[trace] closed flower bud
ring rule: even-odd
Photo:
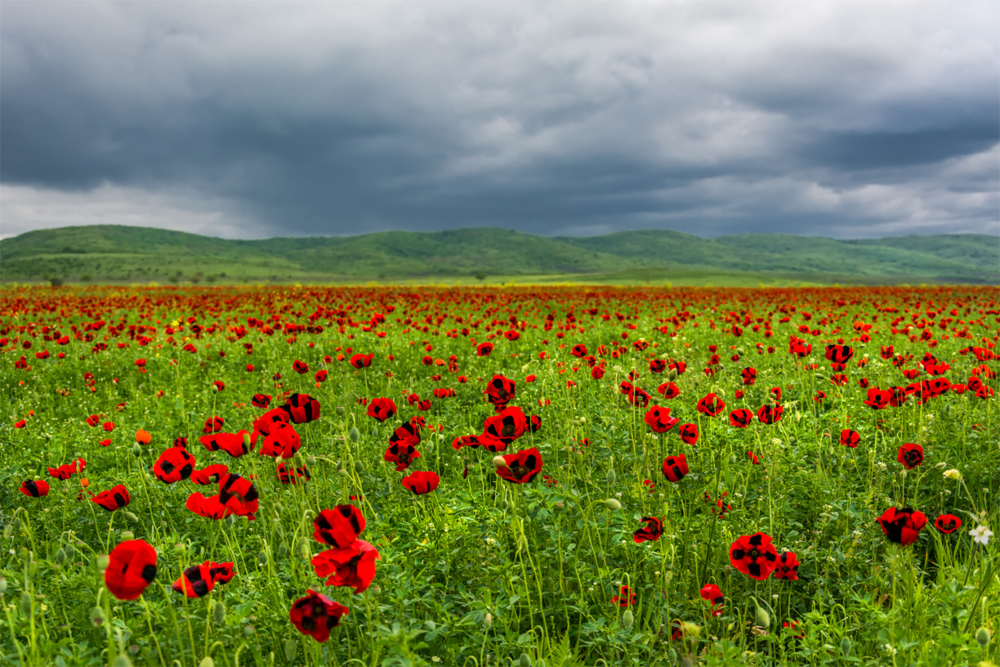
[[[354,467],[355,473],[359,474],[363,472],[364,471],[364,467],[361,461],[357,461],[354,463]]]
[[[249,433],[248,432],[244,432],[243,437],[243,443],[245,448],[249,450],[251,443],[251,437]]]
[[[950,480],[957,481],[962,480],[962,476],[959,470],[955,469],[950,469],[943,472],[944,477]]]
[[[267,565],[268,561],[268,555],[266,550],[262,549],[257,556],[258,563],[262,566]]]
[[[505,460],[503,456],[497,455],[499,456],[494,457],[492,461],[494,466],[499,468],[500,467],[504,467],[507,465]]]
[[[140,456],[142,452],[142,447],[138,444],[134,444],[132,447],[132,451],[133,455],[138,456]]]
[[[519,663],[520,667],[531,667],[531,659],[526,653],[522,653],[519,659]]]
[[[3,536],[4,540],[7,540],[11,538],[13,533],[13,529],[12,525],[8,525],[4,527]]]
[[[676,368],[671,368],[668,372],[666,376],[668,380],[672,380],[671,381],[676,379],[678,375],[677,370]]]
[[[32,560],[28,562],[28,567],[27,571],[29,578],[33,578],[37,575],[38,571],[38,564],[36,560]]]
[[[103,609],[99,607],[94,607],[90,613],[90,619],[92,623],[95,627],[102,625],[105,621],[105,617]]]
[[[72,543],[65,544],[65,553],[67,558],[72,559],[76,553],[76,549]]]
[[[65,562],[66,558],[66,551],[61,547],[57,549],[54,557],[56,562],[61,565]]]
[[[298,552],[301,558],[305,559],[309,559],[311,557],[311,553],[309,541],[304,537],[300,537],[298,543]]]
[[[608,471],[606,478],[607,484],[610,486],[615,484],[617,477],[614,468]]]
[[[975,637],[977,642],[984,649],[989,643],[991,639],[991,635],[990,630],[985,627],[980,627],[977,631]]]
[[[617,499],[609,498],[604,501],[604,505],[609,509],[613,511],[617,511],[617,510],[621,509],[621,503]]]
[[[493,618],[491,613],[487,612],[484,618],[483,625],[486,630],[489,630],[492,626],[493,622]]]
[[[4,596],[6,594],[8,586],[6,578],[0,577],[0,596]]]
[[[629,608],[622,614],[621,625],[623,628],[627,629],[631,628],[634,623],[634,616],[631,610]]]
[[[205,656],[199,663],[198,667],[215,667],[215,664],[213,658],[209,656]]]
[[[133,667],[133,664],[127,655],[123,654],[119,654],[113,662],[112,667]]]
[[[235,517],[232,515],[225,517],[225,524],[227,529],[232,529],[233,526],[235,522]]]
[[[23,592],[20,601],[20,608],[24,615],[29,616],[31,615],[32,603],[32,599],[30,594],[26,592]]]
[[[355,443],[359,441],[361,436],[359,431],[356,426],[352,426],[349,432],[349,436],[351,440]]]
[[[290,663],[294,662],[295,658],[297,654],[298,647],[298,643],[294,640],[288,639],[284,644],[284,653],[287,661]]]
[[[583,453],[578,451],[574,455],[574,461],[577,466],[583,466],[584,460]]]
[[[283,558],[288,555],[288,547],[283,543],[278,546],[278,553],[279,557]]]
[[[843,637],[840,643],[840,649],[844,657],[849,657],[852,647],[852,641],[847,637]]]
[[[758,606],[756,610],[755,616],[756,624],[757,625],[765,629],[769,629],[771,621],[769,613],[763,608]]]
[[[138,523],[138,517],[133,513],[129,511],[123,511],[123,517],[130,523]]]
[[[216,602],[213,607],[212,610],[213,621],[218,625],[220,625],[224,623],[226,616],[226,610],[225,605],[221,602]]]
[[[20,529],[21,525],[21,521],[19,517],[15,517],[11,522],[12,529],[16,534]]]
[[[342,477],[346,477],[349,475],[348,471],[344,468],[342,468],[337,471],[338,475]]]
[[[305,460],[303,454],[298,450],[293,457],[293,461],[296,467],[300,467],[305,464]]]
[[[255,629],[253,625],[246,625],[244,628],[244,634],[246,637],[250,637],[255,634]]]

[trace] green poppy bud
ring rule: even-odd
[[[226,615],[226,607],[220,600],[213,605],[212,614],[214,622],[218,625],[222,625],[225,621]]]
[[[68,559],[72,559],[76,553],[76,549],[72,543],[65,544],[65,554]]]
[[[991,635],[990,630],[985,627],[980,627],[977,631],[975,637],[976,640],[982,648],[986,649],[985,648],[989,643],[991,639]]]
[[[107,568],[109,566],[110,560],[108,555],[97,555],[94,561],[97,571],[103,573]]]
[[[300,467],[305,464],[305,460],[303,454],[298,450],[293,457],[293,461],[296,467]]]
[[[251,437],[248,432],[244,432],[243,437],[243,442],[245,450],[249,450],[251,445]]]
[[[113,667],[133,667],[133,664],[129,658],[129,657],[124,654],[119,654],[116,658],[113,663],[112,662]]]
[[[311,557],[311,553],[310,544],[307,538],[303,537],[300,537],[298,543],[298,552],[301,558],[305,559],[309,559]]]
[[[756,625],[768,630],[771,621],[769,613],[763,608],[758,606],[755,613]]]
[[[213,658],[209,656],[205,656],[199,663],[198,667],[215,667],[215,664]]]
[[[105,623],[105,617],[103,609],[100,607],[94,607],[90,613],[90,619],[92,623],[95,627],[100,626]]]
[[[12,537],[13,529],[12,525],[8,525],[4,529],[3,536],[4,540],[8,540]]]
[[[676,368],[672,368],[668,371],[667,376],[666,376],[668,380],[672,381],[676,379],[678,375],[677,370]]]
[[[21,594],[20,604],[20,608],[24,615],[29,616],[31,615],[32,605],[32,599],[30,594],[26,592]]]
[[[283,558],[287,556],[289,551],[286,545],[283,543],[278,546],[278,553],[279,557]]]
[[[584,457],[582,452],[577,451],[574,455],[574,461],[576,465],[582,467],[584,462]]]
[[[127,522],[132,523],[138,523],[138,517],[133,513],[129,511],[124,511],[123,516]]]
[[[65,562],[66,558],[66,551],[61,547],[56,550],[54,557],[57,564],[61,565]]]
[[[359,474],[363,472],[364,468],[363,464],[359,461],[354,462],[354,467],[355,473]]]
[[[843,637],[840,643],[840,649],[844,657],[849,657],[850,653],[852,649],[852,641],[847,637]]]
[[[621,503],[617,499],[609,498],[604,501],[604,505],[609,509],[613,511],[617,511],[617,510],[621,509]]]
[[[630,629],[634,623],[634,616],[631,610],[628,609],[622,614],[621,625],[624,629]]]
[[[187,551],[186,545],[182,543],[178,543],[173,546],[173,554],[179,558],[183,557]]]
[[[294,640],[288,639],[284,644],[284,653],[287,661],[290,663],[294,662],[295,658],[297,654],[298,647],[298,643]]]
[[[356,426],[352,426],[349,432],[349,436],[352,441],[356,443],[360,440],[361,435],[359,431]]]
[[[133,455],[137,456],[137,457],[141,455],[142,451],[141,445],[137,444],[133,444],[132,449]]]
[[[506,467],[507,464],[503,456],[497,454],[492,460],[493,465],[498,468],[502,467]]]
[[[11,522],[11,527],[16,534],[20,529],[21,525],[21,521],[19,517],[15,517]]]
[[[8,586],[6,578],[0,577],[0,596],[4,596],[7,592]]]
[[[606,478],[607,484],[610,486],[615,484],[617,477],[614,468],[608,471]]]
[[[228,515],[225,520],[225,524],[227,529],[232,529],[235,523],[235,517],[232,515]]]
[[[526,653],[522,653],[519,659],[519,663],[520,667],[531,667],[531,662],[530,658]]]

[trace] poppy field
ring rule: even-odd
[[[634,665],[992,665],[1000,661],[995,635],[1000,617],[1000,558],[992,529],[1000,525],[999,294],[995,287],[741,289],[234,287],[5,287],[0,297],[0,365],[5,414],[0,426],[0,663],[16,665],[384,665],[515,666]]]

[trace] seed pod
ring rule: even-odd
[[[342,416],[345,412],[345,408],[342,406],[337,406],[335,410],[335,411],[338,416]]]
[[[98,572],[103,573],[107,568],[109,566],[110,560],[108,555],[98,555],[93,561]]]
[[[116,658],[112,664],[112,667],[133,667],[133,664],[127,655],[123,654],[119,654]]]
[[[284,652],[286,659],[290,663],[294,661],[297,654],[298,646],[298,642],[290,639],[284,643]]]
[[[105,621],[105,617],[103,609],[100,607],[94,607],[90,613],[90,619],[92,623],[95,627],[102,625]]]
[[[134,539],[135,537],[133,532],[129,530],[121,531],[120,537],[122,541],[129,541]]]
[[[975,637],[976,640],[982,648],[986,649],[985,648],[989,643],[991,639],[991,635],[990,630],[985,627],[980,627],[977,631]]]
[[[352,426],[349,432],[349,436],[352,441],[356,443],[359,441],[361,436],[359,431],[356,426]]]
[[[349,475],[348,471],[344,468],[340,468],[337,472],[338,475],[342,477],[348,477]]]
[[[56,550],[54,557],[57,564],[61,565],[65,562],[66,558],[66,551],[61,547]]]
[[[138,523],[138,517],[133,513],[129,511],[124,511],[123,514],[124,518],[130,523]]]
[[[213,658],[209,656],[205,656],[199,663],[198,667],[215,667],[215,664]]]
[[[630,629],[634,622],[634,616],[631,610],[627,609],[622,616],[621,622],[621,626],[626,629]]]
[[[222,625],[224,623],[226,616],[226,609],[224,603],[217,601],[212,608],[212,614],[214,622],[218,625]]]
[[[842,639],[840,643],[840,649],[844,657],[849,657],[850,653],[852,649],[852,644],[851,639],[845,636]]]
[[[617,511],[622,507],[620,502],[616,499],[612,498],[609,498],[604,501],[604,505],[609,509],[613,511]]]
[[[32,605],[32,600],[31,596],[28,592],[24,592],[21,596],[20,603],[20,608],[24,615],[29,616],[31,615]]]
[[[607,484],[610,486],[615,484],[617,477],[614,468],[608,471],[606,478]]]

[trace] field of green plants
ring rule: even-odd
[[[999,295],[995,287],[757,289],[164,287],[94,288],[5,287],[0,296],[0,367],[5,413],[0,425],[0,663],[15,665],[243,665],[558,666],[595,665],[994,665],[999,661],[1000,559],[993,530],[1000,524]]]

